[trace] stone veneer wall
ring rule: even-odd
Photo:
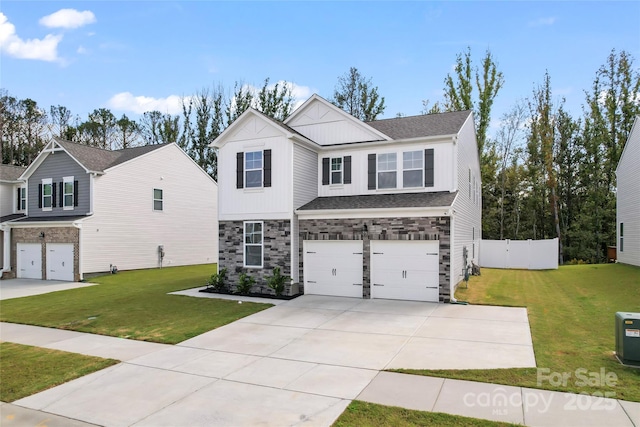
[[[267,287],[266,277],[271,275],[274,267],[279,266],[281,273],[286,276],[291,276],[291,220],[286,219],[282,220],[263,220],[263,268],[251,268],[243,267],[244,250],[243,245],[244,230],[243,229],[244,221],[219,221],[219,268],[227,268],[228,284],[232,290],[238,282],[240,273],[245,272],[257,281],[251,291],[274,294],[272,290]],[[284,295],[291,295],[297,293],[297,283],[293,286],[287,284]]]
[[[301,288],[304,284],[303,269],[303,248],[302,241],[307,240],[363,240],[363,298],[370,298],[370,240],[439,240],[439,301],[449,302],[450,298],[449,284],[451,273],[450,244],[451,244],[450,217],[416,217],[414,218],[347,219],[312,219],[299,221],[299,264],[300,284]],[[367,227],[367,233],[363,232],[365,223]]]
[[[5,278],[15,278],[17,270],[17,243],[40,243],[42,254],[42,279],[46,279],[46,243],[72,243],[74,246],[74,281],[80,281],[79,260],[79,230],[75,227],[72,226],[68,227],[46,227],[24,228],[11,228],[11,277]],[[42,232],[44,233],[44,238],[39,237]]]

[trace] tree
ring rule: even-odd
[[[291,86],[285,82],[278,82],[270,88],[269,83],[269,79],[267,78],[257,96],[257,109],[268,116],[280,121],[284,121],[291,113],[293,106],[293,99]]]
[[[51,106],[50,111],[51,122],[50,131],[52,135],[57,136],[64,139],[68,139],[70,134],[69,129],[71,126],[71,121],[72,115],[70,110],[66,107],[61,105]]]
[[[109,150],[112,149],[113,137],[116,130],[116,125],[117,119],[109,109],[99,108],[88,114],[88,120],[82,123],[78,127],[78,135],[80,142],[90,146],[96,147]]]
[[[374,87],[370,78],[365,78],[355,67],[351,67],[349,71],[342,76],[338,77],[338,83],[335,88],[332,103],[358,119],[365,121],[373,121],[384,112],[385,106],[385,99],[378,94],[378,86]]]
[[[140,140],[139,127],[136,121],[129,119],[124,113],[121,118],[116,121],[115,125],[116,128],[114,138],[116,146],[121,149],[131,148],[138,145]]]
[[[174,116],[170,114],[164,114],[156,110],[143,113],[139,125],[141,137],[146,145],[151,145],[169,143],[174,143],[178,142],[180,131],[180,116]]]

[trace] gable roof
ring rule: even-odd
[[[7,182],[19,182],[19,177],[23,174],[26,169],[26,167],[4,164],[0,164],[0,181]]]
[[[39,154],[36,158],[22,174],[20,177],[24,179],[28,178],[32,173],[44,160],[50,152],[60,149],[64,151],[88,172],[102,173],[106,170],[112,167],[171,144],[171,143],[144,146],[115,150],[108,150],[89,146],[64,140],[55,136]]]
[[[464,111],[448,112],[378,120],[365,123],[395,140],[422,137],[452,135],[457,134],[472,112],[468,110]]]
[[[328,210],[378,209],[383,208],[404,208],[427,207],[446,207],[451,206],[456,196],[457,192],[422,192],[418,193],[399,193],[345,196],[319,197],[304,205],[297,210],[301,211]]]

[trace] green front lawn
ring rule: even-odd
[[[215,264],[120,272],[116,274],[97,277],[90,281],[100,285],[35,296],[2,301],[0,311],[0,321],[29,324],[155,342],[175,344],[272,306],[268,304],[247,303],[239,304],[235,301],[172,295],[166,293],[205,285],[206,281],[216,270]]]
[[[381,427],[385,426],[392,427],[431,426],[464,427],[490,427],[513,426],[513,424],[503,423],[441,413],[428,412],[381,405],[360,401],[353,401],[335,422],[332,427],[350,427],[354,426],[363,427]]]
[[[107,359],[60,351],[5,342],[0,342],[0,401],[11,402],[69,381],[118,363],[118,361],[111,359]]]
[[[614,320],[616,311],[640,312],[640,268],[618,264],[562,266],[557,270],[541,271],[482,269],[481,277],[471,277],[468,289],[457,289],[456,298],[475,304],[501,305],[527,307],[537,366],[549,370],[545,372],[534,369],[520,369],[445,371],[404,370],[400,372],[471,380],[579,393],[615,393],[616,398],[633,401],[640,401],[640,370],[621,366],[612,354],[615,349]],[[602,372],[615,374],[617,381],[607,384]],[[563,374],[568,375],[565,383],[560,379]]]

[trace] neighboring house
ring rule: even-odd
[[[19,178],[25,170],[25,167],[2,164],[0,166],[0,224],[4,222],[17,219],[23,217],[26,210],[26,186]],[[0,272],[5,264],[4,251],[4,227],[0,226]]]
[[[231,284],[236,283],[242,271],[254,277],[261,288],[276,265],[293,280],[286,292],[291,294],[301,290],[306,294],[433,301],[450,301],[457,284],[463,279],[463,266],[478,258],[478,243],[481,231],[481,188],[479,162],[472,112],[467,111],[362,122],[314,94],[282,124],[252,109],[246,111],[212,143],[218,150],[220,268],[227,268]]]
[[[618,262],[640,266],[640,116],[636,116],[632,129],[621,156],[616,170],[617,182],[617,257]]]
[[[3,222],[3,230],[11,236],[4,239],[5,263],[3,277],[68,280],[82,280],[85,273],[108,272],[114,266],[121,270],[210,263],[217,262],[217,183],[175,144],[154,145],[110,151],[55,139],[49,143],[20,177],[26,184],[26,217]]]

